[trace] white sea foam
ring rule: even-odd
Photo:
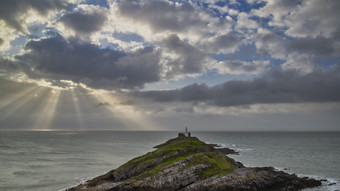
[[[332,178],[326,178],[321,176],[315,175],[309,175],[301,174],[297,173],[296,175],[299,177],[307,177],[312,178],[318,180],[325,180],[323,181],[322,181],[322,185],[319,187],[313,188],[309,188],[302,190],[305,191],[340,191],[340,181]]]
[[[223,143],[217,143],[217,147],[220,148],[227,148],[227,145]]]
[[[83,184],[87,181],[106,173],[106,172],[104,173],[100,173],[102,174],[94,176],[90,176],[78,177],[73,179],[76,183],[71,186],[69,186],[69,187],[58,190],[59,191],[66,191],[66,190],[79,185]]]
[[[237,151],[237,152],[241,152],[252,151],[256,149],[246,148],[231,148]]]
[[[77,185],[83,184],[87,181],[92,179],[95,177],[80,177],[72,179],[76,181],[76,182],[75,184],[69,187],[58,190],[61,191],[66,191],[66,190],[71,188],[74,187],[79,186]]]
[[[214,144],[218,145],[214,147],[216,148],[227,148],[227,144],[223,143],[216,143],[206,142],[206,144]]]
[[[215,143],[205,142],[208,144],[214,144],[218,145],[214,147],[217,148],[229,148],[234,150],[238,152],[243,152],[252,151],[256,149],[248,148],[241,148],[236,146],[238,145],[234,144],[219,143]]]

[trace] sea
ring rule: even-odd
[[[177,136],[178,132],[152,131],[0,131],[0,191],[60,191],[79,184],[118,167],[133,158],[152,151],[154,146]],[[228,147],[239,151],[240,155],[228,155],[246,166],[271,166],[289,173],[293,173],[299,176],[306,176],[324,180],[321,187],[305,190],[340,190],[340,132],[210,132],[191,132],[191,134],[208,143],[216,143],[223,147]]]

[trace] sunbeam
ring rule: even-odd
[[[20,109],[20,110],[29,104],[30,104],[31,101],[37,99],[39,95],[43,92],[45,88],[39,87],[32,87],[34,88],[30,88],[16,95],[13,95],[12,99],[7,100],[5,104],[4,102],[0,107],[1,114],[0,119],[1,120],[5,119],[13,114]]]
[[[33,122],[32,129],[45,130],[51,129],[51,124],[54,118],[56,110],[57,105],[58,105],[60,94],[60,90],[55,90],[51,89],[46,96],[46,98],[41,101],[40,105],[42,105],[41,109],[37,112],[35,118]]]
[[[80,129],[85,127],[85,126],[81,110],[80,111],[79,100],[79,96],[80,98],[79,94],[78,96],[79,92],[77,92],[73,89],[70,90],[72,103],[73,104],[73,108],[75,113],[74,114],[76,119],[75,119],[77,124],[77,128]]]
[[[21,100],[25,97],[32,95],[31,99],[32,98],[35,97],[33,96],[38,94],[31,94],[40,87],[36,86],[34,87],[30,87],[23,89],[17,89],[17,90],[13,92],[7,93],[5,95],[1,95],[3,96],[0,103],[0,109],[5,108],[11,104],[15,104],[17,102]]]
[[[96,91],[93,95],[99,102],[100,103],[108,103],[106,107],[106,108],[113,116],[121,121],[128,129],[133,130],[160,130],[161,128],[153,121],[148,118],[148,116],[136,110],[133,106],[129,105],[125,105],[121,104],[121,100],[111,92]]]

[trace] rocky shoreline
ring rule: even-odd
[[[228,190],[278,190],[293,191],[322,185],[321,181],[305,177],[298,177],[293,174],[289,174],[282,171],[278,171],[271,167],[246,167],[241,163],[230,158],[225,154],[237,154],[234,150],[226,148],[215,148],[216,145],[206,144],[195,137],[177,137],[159,145],[155,146],[156,150],[139,157],[133,159],[124,164],[120,167],[75,187],[68,189],[68,191],[107,191],[158,190],[205,190],[209,191]]]
[[[227,155],[232,154],[239,154],[239,152],[238,152],[233,149],[228,148],[224,147],[221,147],[217,144],[207,144],[213,147],[217,150]]]

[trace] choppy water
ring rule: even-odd
[[[128,160],[152,150],[154,146],[178,135],[174,132],[98,131],[54,131],[50,132],[28,131],[0,131],[0,190],[12,190],[39,191],[58,190],[75,185],[90,178],[104,173],[123,164]],[[193,132],[192,134],[205,142],[218,143],[239,150],[241,155],[230,155],[247,166],[272,166],[293,173],[311,176],[321,179],[327,179],[323,187],[315,190],[340,190],[340,138],[340,133],[328,132],[223,132]],[[335,182],[335,185],[327,186]]]

